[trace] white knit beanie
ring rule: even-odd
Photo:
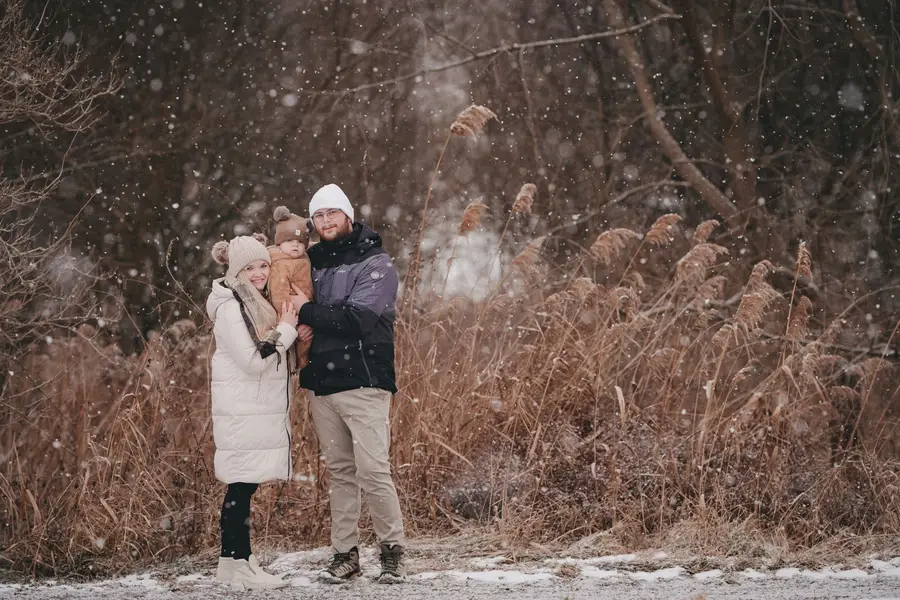
[[[212,251],[213,258],[220,264],[228,264],[227,276],[235,277],[252,262],[262,260],[270,264],[270,255],[266,247],[266,237],[260,233],[252,236],[237,236],[229,242],[221,241],[215,244]]]
[[[318,211],[324,209],[338,209],[345,213],[351,221],[354,221],[354,210],[348,198],[341,188],[335,184],[328,184],[318,190],[313,196],[310,202],[309,211],[310,218]]]

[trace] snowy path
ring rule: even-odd
[[[242,592],[223,588],[212,581],[209,571],[184,575],[146,573],[107,581],[70,585],[54,582],[44,582],[28,585],[0,585],[0,598],[139,600],[223,600],[235,598],[336,599],[410,600],[422,598],[446,600],[476,600],[611,599],[615,600],[650,599],[723,599],[778,600],[814,598],[900,600],[900,558],[889,562],[873,560],[858,568],[839,567],[810,570],[801,568],[724,570],[717,569],[691,573],[681,567],[666,567],[639,571],[635,555],[586,559],[562,559],[531,563],[510,564],[501,557],[469,560],[461,570],[458,566],[411,563],[414,574],[405,585],[383,586],[373,582],[376,561],[372,549],[363,552],[364,577],[348,584],[336,586],[314,583],[315,570],[328,556],[324,549],[279,555],[269,568],[291,582],[291,587],[272,592]]]

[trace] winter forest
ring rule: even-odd
[[[355,205],[357,218],[378,231],[399,272],[391,459],[410,538],[472,532],[505,548],[556,552],[580,543],[593,552],[664,548],[720,556],[767,556],[791,551],[900,552],[900,320],[900,172],[890,166],[900,155],[900,35],[894,0],[357,0],[77,0],[0,0],[0,570],[33,575],[111,573],[140,564],[208,553],[217,545],[222,487],[213,474],[208,363],[213,347],[204,301],[221,269],[209,255],[214,242],[253,232],[271,236],[276,205],[307,217],[310,197],[320,186],[337,182]],[[284,551],[327,544],[328,488],[306,402],[301,394],[291,405],[293,481],[261,488],[254,499],[255,542]]]

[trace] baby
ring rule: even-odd
[[[312,300],[313,292],[310,261],[306,253],[309,237],[307,230],[306,219],[292,213],[285,206],[280,206],[275,209],[273,217],[276,223],[275,236],[275,245],[268,248],[271,260],[269,283],[270,300],[279,313],[283,302],[290,301],[290,297],[293,293],[291,286],[293,284],[301,290]],[[298,341],[296,366],[300,369],[304,368],[308,362],[308,355],[311,342]]]

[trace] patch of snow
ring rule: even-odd
[[[866,578],[870,576],[870,574],[860,569],[850,569],[841,571],[828,573],[831,577],[839,579],[862,579]]]
[[[751,568],[747,568],[740,574],[744,577],[748,579],[763,579],[768,578],[766,574]]]
[[[580,574],[581,576],[596,579],[607,579],[620,576],[620,572],[616,570],[606,570],[593,566],[588,565],[582,568]]]
[[[789,579],[794,577],[800,574],[801,570],[797,568],[781,568],[776,571],[775,577],[781,579]]]
[[[683,575],[686,571],[681,567],[672,567],[650,572],[636,572],[628,573],[629,577],[641,581],[645,581],[649,582],[663,580],[674,579]]]
[[[709,580],[721,578],[724,574],[721,569],[714,569],[708,571],[700,572],[695,574],[694,578],[698,580]]]
[[[208,576],[204,575],[200,573],[196,573],[192,574],[184,575],[176,577],[176,581],[180,583],[196,582],[201,581],[209,581],[212,579]]]
[[[467,572],[453,571],[448,571],[447,575],[458,580],[472,580],[490,583],[532,583],[540,581],[552,580],[555,577],[549,573],[525,573],[517,571],[495,570],[490,571]]]
[[[631,562],[637,559],[637,554],[631,554],[613,555],[590,558],[585,560],[584,564],[594,565],[599,564],[609,564],[626,563]]]
[[[113,583],[129,587],[142,587],[151,590],[161,591],[165,589],[156,580],[152,578],[150,574],[146,573],[140,575],[134,574],[118,579]]]
[[[496,566],[503,563],[510,562],[509,559],[501,555],[502,556],[473,558],[470,562],[471,565],[481,568],[487,568]]]

